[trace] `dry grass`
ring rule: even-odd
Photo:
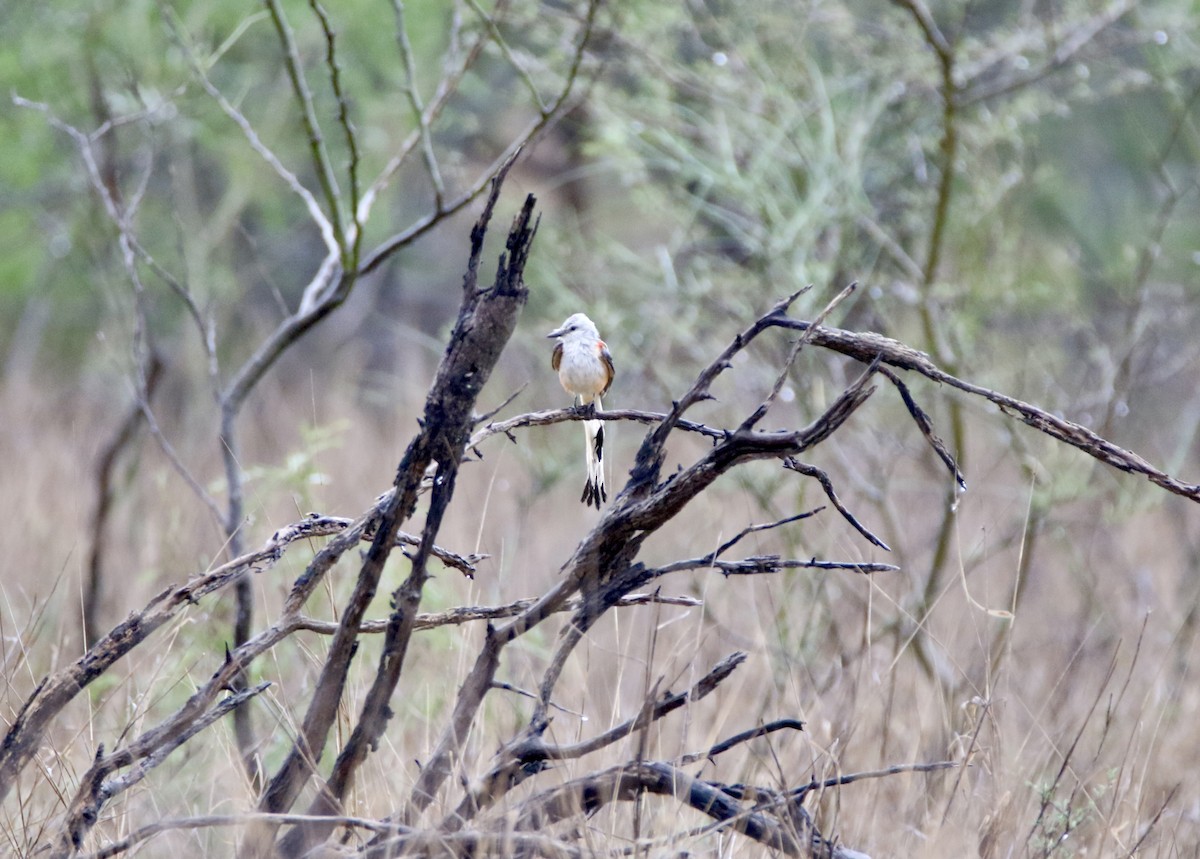
[[[880,396],[820,455],[852,509],[892,545],[904,571],[870,578],[840,572],[726,579],[714,573],[677,574],[663,581],[664,592],[699,596],[704,609],[653,606],[615,610],[593,630],[567,666],[550,732],[558,742],[582,739],[636,714],[650,690],[682,690],[734,649],[750,656],[718,692],[599,754],[558,766],[518,788],[508,802],[623,759],[675,757],[772,718],[803,718],[808,729],[757,740],[689,770],[726,781],[782,788],[833,775],[950,758],[970,764],[958,770],[867,780],[822,793],[812,808],[823,831],[872,856],[1188,856],[1200,849],[1197,815],[1197,558],[1200,542],[1194,507],[1025,438],[1056,471],[1034,488],[989,413],[968,416],[974,447],[966,459],[970,487],[955,516],[950,568],[927,607],[921,605],[935,533],[945,507],[944,476],[930,465],[915,433]],[[6,722],[42,675],[80,654],[79,600],[93,490],[90,473],[97,448],[115,421],[118,400],[10,382],[0,393],[0,414],[24,416],[0,430],[0,490],[10,505],[0,586]],[[474,582],[447,569],[429,585],[423,609],[494,603],[541,594],[596,515],[575,504],[577,427],[525,431],[519,447],[494,438],[483,464],[469,467],[439,542],[457,551],[491,553]],[[250,546],[307,510],[354,516],[388,485],[423,390],[412,379],[389,391],[390,411],[364,410],[354,398],[314,386],[266,392],[247,419],[248,466],[293,461],[291,469],[270,469],[250,486]],[[179,704],[220,662],[231,625],[232,593],[222,593],[185,613],[68,706],[0,814],[0,851],[22,855],[54,826],[101,742],[109,749]],[[105,595],[106,616],[114,623],[168,582],[180,582],[220,558],[220,531],[148,442],[118,502]],[[483,636],[478,625],[421,632],[410,652],[386,740],[364,766],[345,812],[371,819],[389,814],[406,794]],[[221,722],[105,809],[88,845],[91,850],[159,818],[246,812],[253,805],[228,725]],[[698,556],[750,523],[822,503],[815,488],[760,464],[743,480],[724,480],[646,547],[650,561]],[[610,807],[564,835],[601,855],[643,839],[646,855],[767,855],[670,800],[649,797],[635,806]],[[282,643],[253,672],[274,685],[254,706],[269,771],[285,753],[328,641],[307,632]],[[851,560],[886,560],[828,510],[813,520],[748,538],[742,549]],[[524,725],[532,703],[508,691],[489,695],[461,766],[466,777],[486,769],[499,743]],[[223,855],[233,851],[236,826],[161,834],[143,847],[143,855]],[[499,678],[521,689],[535,687],[558,625],[553,624],[507,649]],[[216,451],[179,393],[170,427],[185,457],[206,480],[219,473]],[[307,557],[296,549],[277,568],[255,579],[261,617],[271,618]],[[378,643],[366,642],[352,669],[335,744],[343,743],[374,670]],[[308,613],[328,618],[349,592],[354,569],[343,562]],[[616,486],[642,431],[622,425],[615,434]],[[297,429],[310,422],[331,430],[327,448]],[[556,396],[539,383],[521,401],[539,405]],[[1061,480],[1084,486],[1069,500],[1052,497]],[[519,359],[507,370],[511,382],[526,370]]]

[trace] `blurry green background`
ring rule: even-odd
[[[663,409],[755,314],[810,283],[794,314],[810,317],[851,280],[861,287],[829,324],[884,333],[925,351],[949,371],[1081,422],[1185,481],[1200,478],[1200,4],[1186,0],[933,2],[934,37],[918,26],[921,4],[774,0],[604,3],[567,112],[525,149],[503,189],[481,279],[491,277],[504,228],[527,192],[538,195],[542,220],[527,273],[531,301],[479,407],[490,409],[530,382],[506,414],[567,404],[550,371],[546,332],[579,309],[593,317],[618,362],[609,406]],[[916,781],[890,782],[843,812],[850,845],[958,857],[990,838],[1047,856],[1064,843],[1130,847],[1173,787],[1195,797],[1200,543],[1194,505],[1046,441],[994,409],[912,378],[913,391],[964,466],[970,491],[952,507],[946,475],[887,386],[814,456],[853,511],[896,550],[877,553],[834,515],[770,533],[746,550],[899,563],[901,573],[873,579],[792,575],[755,583],[680,577],[678,590],[712,598],[664,650],[681,664],[737,646],[753,651],[746,691],[680,743],[698,749],[729,728],[797,713],[810,720],[811,746],[794,751],[796,772],[979,753],[953,816]],[[92,138],[102,179],[120,201],[139,201],[133,228],[142,246],[189,291],[212,327],[222,385],[297,303],[326,250],[304,207],[197,82],[195,61],[308,189],[318,184],[275,32],[261,7],[230,1],[0,2],[2,94],[37,103]],[[75,649],[97,454],[131,404],[135,337],[150,338],[167,362],[154,405],[164,435],[208,493],[224,498],[212,384],[196,327],[176,293],[142,263],[141,319],[116,237],[70,138],[41,111],[9,101],[0,110],[0,490],[20,512],[3,583],[5,635],[21,629],[29,671],[6,673],[10,714],[39,676]],[[282,357],[242,412],[249,546],[309,510],[353,517],[390,484],[456,310],[477,202],[443,221],[358,281],[349,300]],[[584,7],[566,0],[467,3],[415,0],[404,5],[419,94],[428,102],[448,64],[495,19],[505,50],[491,40],[429,131],[449,196],[468,187],[538,113],[529,86],[548,100],[561,85]],[[492,553],[471,585],[445,573],[429,585],[428,608],[539,594],[592,519],[572,506],[582,475],[577,427],[556,427],[489,442],[483,466],[469,466],[444,538],[451,549]],[[146,438],[119,470],[103,604],[109,622],[222,555],[228,536]],[[415,128],[391,3],[328,2],[365,187]],[[701,555],[746,525],[826,503],[819,491],[771,462],[727,476],[646,548],[649,562]],[[573,679],[601,725],[639,707],[642,639],[622,626]],[[732,427],[763,399],[789,349],[780,335],[756,342],[689,417]],[[809,348],[764,426],[803,426],[862,368]],[[342,191],[349,159],[323,60],[327,44],[308,3],[285,2]],[[434,186],[416,150],[377,201],[363,236],[364,252],[432,211]],[[162,677],[221,650],[233,613],[227,593],[205,605]],[[395,739],[403,765],[423,754],[450,687],[441,667]],[[1085,709],[1118,650],[1129,678],[1107,722]],[[1194,815],[1177,802],[1161,826],[1165,856],[1200,844]],[[147,711],[123,690],[96,694],[98,734]],[[255,578],[262,621],[304,564],[292,556],[279,576]],[[434,665],[465,664],[471,643],[440,632],[422,639]],[[620,488],[641,428],[614,427],[612,486]],[[1070,783],[1051,781],[1084,724],[1097,738]],[[299,690],[318,661],[300,648],[285,667]],[[82,768],[93,752],[80,731],[59,747]],[[498,734],[522,722],[517,704],[488,728]],[[701,447],[681,440],[671,455],[689,463]],[[1064,813],[1039,816],[1056,792]],[[517,660],[514,683],[536,675]],[[1014,611],[1012,625],[982,607]]]
[[[1200,247],[1196,178],[1197,6],[1163,1],[1125,7],[1094,3],[951,3],[931,7],[957,54],[953,74],[964,103],[956,109],[954,167],[944,228],[934,236],[944,157],[940,68],[906,10],[884,3],[620,3],[602,13],[578,106],[523,156],[521,190],[536,191],[551,208],[536,257],[532,312],[552,320],[582,305],[609,332],[618,327],[632,352],[705,342],[731,312],[741,316],[808,282],[827,292],[853,279],[865,285],[850,318],[928,349],[931,319],[944,345],[934,355],[974,374],[1033,373],[1019,393],[1040,398],[1105,392],[1120,371],[1124,396],[1143,396],[1152,427],[1163,414],[1152,390],[1181,390],[1168,370],[1191,347]],[[277,301],[293,304],[323,251],[305,212],[194,81],[182,39],[284,162],[315,187],[274,31],[265,13],[234,2],[134,2],[5,4],[0,72],[7,93],[43,103],[82,131],[138,114],[97,141],[107,178],[126,198],[146,183],[136,227],[143,245],[187,283],[216,316],[219,347],[231,362],[278,316]],[[72,143],[37,111],[10,106],[0,113],[0,350],[4,370],[69,381],[90,369],[118,372],[131,301],[111,226],[100,211]],[[436,335],[454,308],[444,286],[457,280],[463,245],[462,222],[450,221],[360,284],[337,337],[378,341],[375,368],[391,372],[387,341],[413,330]],[[412,125],[389,6],[353,0],[330,7],[367,178],[377,172]],[[531,105],[512,68],[493,45],[432,130],[449,185],[494,157]],[[503,20],[507,40],[539,82],[553,77],[563,21],[578,13],[564,4],[514,3]],[[470,6],[413,1],[405,10],[424,96],[433,90],[456,15],[461,37],[482,26]],[[415,158],[365,231],[365,248],[425,212],[432,191]],[[320,66],[324,43],[304,3],[289,3],[333,158],[343,168],[346,156]],[[150,276],[154,331],[165,343],[185,337],[180,303]]]

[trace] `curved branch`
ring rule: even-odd
[[[704,698],[733,673],[748,657],[738,650],[722,660],[688,690],[682,693],[668,694],[640,709],[638,715],[594,737],[569,745],[549,745],[542,739],[549,722],[543,721],[534,725],[501,751],[502,761],[495,766],[468,792],[452,815],[443,822],[442,829],[455,830],[476,816],[479,811],[493,805],[502,797],[522,782],[542,769],[546,761],[575,759],[611,745],[691,702]]]
[[[574,780],[535,796],[522,803],[516,825],[519,831],[541,830],[556,823],[584,814],[591,814],[612,802],[637,800],[644,793],[670,796],[715,820],[726,822],[734,830],[788,856],[824,855],[831,856],[831,852],[809,852],[809,835],[827,844],[814,830],[809,833],[797,832],[792,825],[766,812],[744,809],[735,798],[718,786],[698,780],[677,767],[665,762],[629,762]]]
[[[863,362],[878,360],[884,364],[918,373],[933,381],[944,384],[993,403],[1006,415],[1017,415],[1028,425],[1121,471],[1142,475],[1162,489],[1200,503],[1200,484],[1184,483],[1156,468],[1136,453],[1122,448],[1087,428],[1008,395],[960,379],[941,369],[927,355],[900,342],[872,332],[852,332],[825,326],[815,327],[811,342]],[[803,330],[813,327],[809,322],[787,318],[774,320],[781,327]]]

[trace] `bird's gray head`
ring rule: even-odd
[[[573,334],[582,333],[599,339],[597,329],[593,322],[583,313],[576,313],[566,319],[562,326],[546,335],[549,339],[569,337]]]

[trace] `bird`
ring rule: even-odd
[[[584,313],[574,313],[561,326],[548,334],[548,338],[557,340],[551,359],[552,368],[558,373],[559,381],[566,392],[573,395],[581,405],[593,404],[596,410],[602,410],[601,398],[611,387],[615,373],[612,356],[605,342],[601,339],[594,323]],[[586,476],[581,502],[598,510],[607,499],[603,468],[604,422],[597,420],[584,421]]]

